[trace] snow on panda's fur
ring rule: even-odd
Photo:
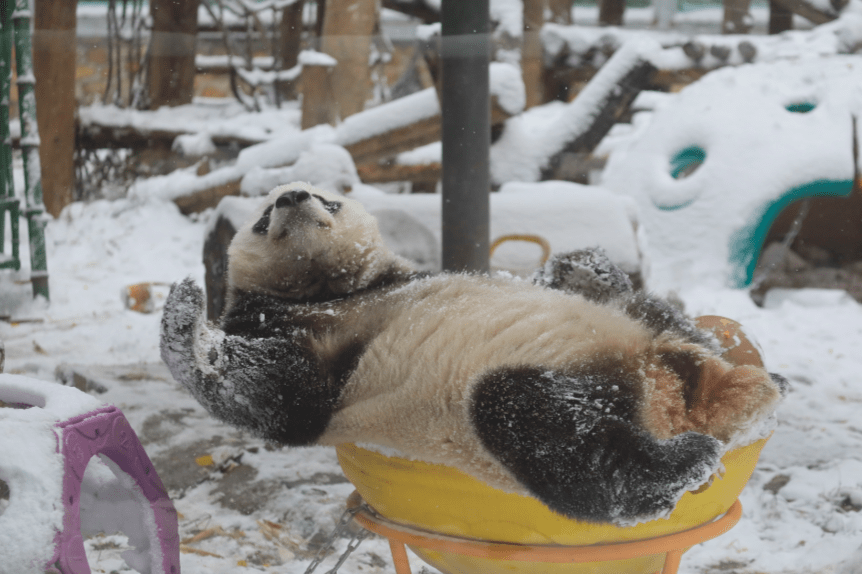
[[[356,201],[296,183],[273,189],[252,219],[237,232],[229,250],[227,307],[218,327],[207,323],[202,290],[188,279],[172,287],[162,321],[162,356],[173,374],[214,416],[270,440],[290,445],[365,443],[391,448],[409,457],[457,467],[503,490],[534,496],[558,513],[583,520],[624,524],[668,514],[684,492],[698,488],[718,470],[724,452],[770,418],[782,393],[782,379],[754,366],[732,366],[719,357],[717,343],[661,299],[630,291],[625,281],[598,282],[614,286],[610,295],[584,296],[543,286],[556,271],[547,267],[537,283],[469,274],[421,275],[384,245],[373,220]],[[562,274],[578,261],[557,258]],[[610,263],[604,258],[598,273],[608,273]]]

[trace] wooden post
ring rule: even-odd
[[[623,16],[625,8],[625,0],[600,0],[599,24],[604,26],[606,25],[621,26],[623,22]]]
[[[526,94],[526,109],[544,103],[543,84],[543,49],[540,35],[544,20],[544,13],[546,0],[523,0],[523,43],[521,65]]]
[[[325,54],[311,51],[303,51],[299,56],[298,60],[302,65],[301,88],[303,96],[302,103],[301,128],[304,130],[319,124],[328,123],[335,126],[337,118],[337,105],[333,89],[333,70],[336,65],[335,60]]]
[[[279,26],[280,44],[278,48],[280,52],[281,64],[281,69],[289,69],[295,66],[298,62],[298,57],[300,52],[303,27],[302,24],[302,16],[305,0],[297,0],[293,3],[282,10],[282,15]]]
[[[770,0],[769,5],[769,13],[768,34],[777,34],[793,29],[793,12],[783,5],[774,0]]]
[[[677,10],[677,0],[654,0],[653,4],[655,8],[655,19],[656,27],[660,30],[666,30],[670,29],[675,14]]]
[[[149,109],[156,109],[162,106],[175,106],[190,103],[194,92],[195,62],[198,5],[201,0],[150,0],[150,8],[153,24],[150,46],[148,77]]]
[[[565,25],[570,25],[573,23],[572,18],[572,8],[575,0],[548,0],[548,5],[551,16],[550,21],[554,23]]]
[[[749,13],[750,0],[724,0],[724,13],[722,27],[722,33],[727,34],[744,34],[749,32],[751,28],[751,17]]]
[[[297,65],[300,51],[303,29],[302,17],[305,0],[298,0],[282,9],[278,32],[278,43],[277,47],[280,64],[280,68],[284,70],[290,69]],[[295,81],[277,82],[278,98],[295,99],[297,91]]]
[[[48,212],[56,218],[63,208],[72,202],[75,181],[74,160],[75,133],[76,9],[75,2],[58,2],[51,0],[36,0],[35,5],[33,45],[33,63],[36,80],[35,91],[38,106],[37,123],[41,141],[39,151],[42,175],[43,201]]]
[[[372,35],[378,18],[378,0],[326,0],[321,50],[334,58],[338,62],[332,73],[332,85],[338,106],[338,113],[342,120],[351,115],[363,110],[370,91],[369,74],[369,59]]]

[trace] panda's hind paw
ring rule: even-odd
[[[683,492],[696,489],[706,483],[713,474],[720,468],[723,446],[720,441],[711,436],[695,432],[686,432],[667,440],[664,444],[664,451],[670,455],[665,468],[670,477],[677,477],[676,481],[669,480],[670,483],[676,482],[680,497]]]

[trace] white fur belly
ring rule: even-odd
[[[497,475],[497,485],[512,491],[517,486],[481,446],[470,421],[470,391],[480,374],[502,366],[530,365],[557,368],[587,359],[598,349],[618,348],[633,353],[648,344],[649,337],[642,327],[615,310],[597,306],[576,297],[522,283],[467,276],[450,276],[413,283],[397,294],[400,307],[382,333],[370,343],[342,394],[342,402],[322,440],[331,444],[348,441],[367,442],[395,448],[431,462],[457,461],[481,476]]]

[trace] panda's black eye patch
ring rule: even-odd
[[[259,220],[253,225],[252,231],[257,234],[266,235],[270,224],[270,219],[272,211],[274,206],[270,204],[265,210],[263,214]]]
[[[342,207],[342,202],[332,201],[328,201],[321,196],[313,193],[313,197],[319,200],[326,211],[333,215],[335,215]]]

